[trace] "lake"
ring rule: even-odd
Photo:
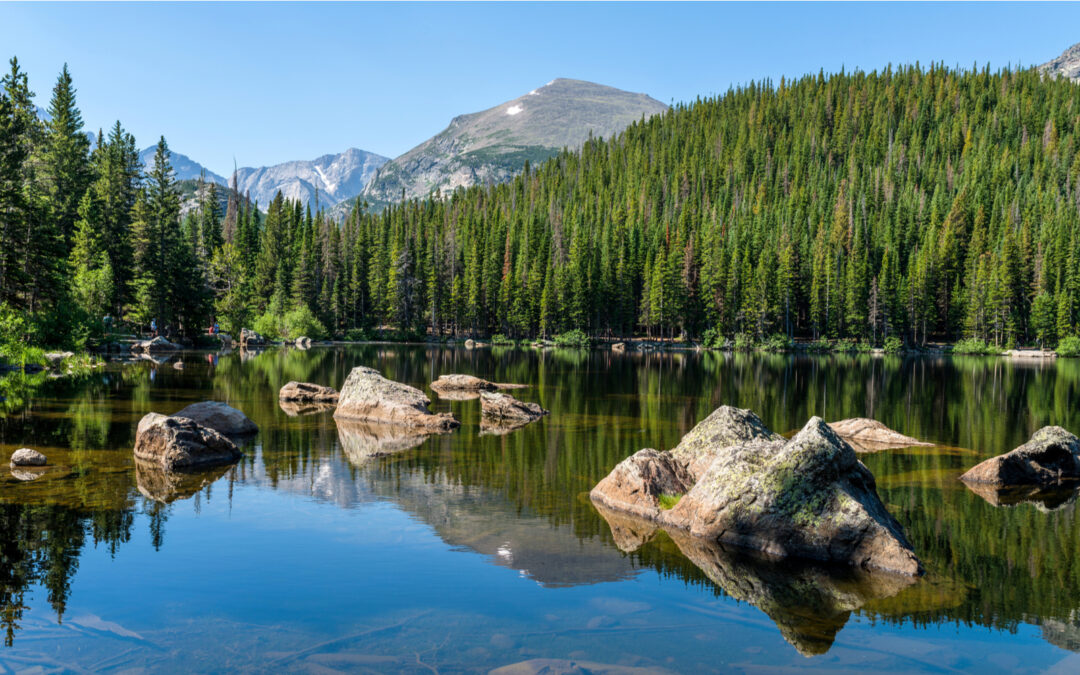
[[[1078,672],[1080,666],[1080,528],[1074,492],[1055,492],[1010,504],[970,491],[956,477],[979,461],[1019,446],[1042,425],[1057,424],[1080,433],[1080,360],[1028,363],[985,357],[960,358],[663,353],[364,345],[245,353],[184,352],[182,371],[165,362],[112,363],[84,378],[44,380],[24,406],[10,395],[0,426],[0,542],[0,672],[124,671],[421,672],[532,672],[533,659],[574,660],[593,672],[733,672],[783,669],[912,672]],[[589,502],[587,492],[621,460],[643,447],[670,448],[699,421],[723,403],[752,409],[774,430],[789,435],[816,414],[829,421],[863,415],[937,445],[860,455],[877,479],[879,496],[904,527],[928,574],[912,584],[798,563],[773,564],[731,550],[605,520]],[[452,411],[463,424],[452,435],[388,438],[336,423],[329,411],[293,416],[276,401],[279,387],[292,379],[340,387],[351,368],[360,364],[431,393],[434,411]],[[131,453],[137,421],[149,411],[168,413],[209,398],[243,410],[260,428],[238,465],[192,476],[168,477],[137,471]],[[549,417],[506,435],[481,435],[479,402],[439,400],[427,384],[447,372],[530,385],[513,394],[551,410]],[[23,445],[43,451],[53,466],[37,480],[21,481],[5,464],[9,453]]]

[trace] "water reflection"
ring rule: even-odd
[[[650,570],[719,596],[747,601],[768,615],[800,653],[822,654],[853,613],[893,625],[955,623],[1011,632],[1026,622],[1066,646],[1080,603],[1080,531],[1074,493],[986,495],[970,492],[955,477],[981,459],[1010,450],[1046,423],[1080,431],[1080,363],[1032,364],[980,358],[908,359],[861,356],[800,357],[680,353],[619,354],[557,350],[472,350],[382,346],[233,353],[210,359],[188,357],[183,372],[137,362],[75,381],[36,380],[0,405],[0,453],[25,445],[46,452],[51,468],[31,482],[0,469],[0,605],[9,643],[16,638],[31,588],[40,586],[57,617],[63,614],[86,543],[103,544],[120,557],[137,527],[164,556],[176,555],[167,544],[171,517],[179,518],[214,492],[228,499],[236,485],[316,500],[349,509],[387,501],[427,526],[451,547],[472,551],[545,587],[581,586],[639,578]],[[635,523],[607,523],[583,495],[619,461],[642,447],[667,448],[721,403],[754,409],[771,429],[794,430],[815,414],[828,419],[868,416],[939,446],[890,450],[861,458],[875,474],[883,500],[904,526],[930,575],[907,589],[812,568],[770,567],[699,542],[678,540]],[[289,410],[275,399],[279,387],[292,379],[339,387],[354,365],[373,365],[390,378],[423,388],[442,373],[469,373],[490,380],[530,384],[536,401],[553,412],[545,421],[502,436],[483,435],[478,401],[435,399],[432,410],[453,412],[464,424],[455,434],[431,438],[354,423],[336,423],[327,410]],[[205,475],[163,478],[134,465],[130,454],[136,423],[146,412],[174,410],[204,398],[222,400],[244,411],[262,430],[238,465]],[[998,508],[1029,501],[1040,507]]]

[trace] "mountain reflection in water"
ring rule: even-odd
[[[262,535],[290,548],[296,531],[286,527],[289,499],[329,505],[341,515],[389,504],[432,533],[451,550],[479,554],[494,567],[512,569],[545,592],[626,587],[627,594],[649,579],[661,579],[660,598],[688,593],[729,604],[740,617],[764,614],[800,655],[822,655],[863,618],[878,632],[948,624],[994,630],[1008,646],[1029,626],[1049,644],[1076,651],[1080,602],[1080,524],[1073,490],[1034,494],[973,493],[955,478],[978,460],[1009,450],[1046,423],[1080,431],[1080,363],[1069,361],[1035,365],[995,359],[923,359],[695,354],[643,354],[380,346],[234,353],[210,362],[195,356],[182,372],[144,360],[75,380],[35,380],[8,401],[0,425],[2,452],[27,445],[47,454],[51,467],[34,481],[0,468],[0,619],[8,646],[43,629],[29,618],[43,602],[58,619],[84,594],[90,601],[100,563],[80,571],[80,559],[100,549],[119,561],[147,542],[156,553],[149,564],[163,565],[183,552],[168,544],[173,526],[189,535],[204,505],[226,503],[229,512],[242,507],[233,494],[242,488],[266,512]],[[752,408],[774,429],[796,429],[813,413],[830,420],[867,415],[910,435],[940,443],[937,447],[888,450],[859,458],[875,473],[881,498],[906,529],[929,575],[914,582],[802,564],[775,564],[700,541],[655,531],[646,523],[603,519],[586,497],[588,490],[619,461],[642,447],[668,448],[720,403]],[[452,434],[429,437],[398,429],[332,419],[332,409],[292,410],[278,403],[275,392],[290,379],[339,387],[354,365],[374,365],[390,378],[423,388],[441,374],[459,372],[531,385],[530,398],[553,412],[544,421],[502,436],[482,435],[478,401],[433,399],[432,410],[453,411],[464,425]],[[131,454],[135,425],[145,412],[175,409],[203,399],[223,400],[247,413],[262,429],[238,465],[179,477],[134,464]],[[627,635],[645,665],[665,666],[666,642],[647,636],[647,622]],[[488,634],[460,650],[493,667],[525,656],[491,647]],[[951,647],[974,660],[980,649],[958,632]],[[207,601],[206,611],[227,612],[228,594]],[[462,617],[473,608],[454,606],[435,615]],[[334,539],[315,539],[303,544],[333,551]],[[547,595],[522,602],[558,603],[561,596]],[[581,646],[624,643],[593,637]],[[680,658],[698,658],[689,642]],[[1036,650],[1050,664],[1054,654]],[[664,616],[679,617],[673,605]]]

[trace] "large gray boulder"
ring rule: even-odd
[[[241,328],[239,343],[241,347],[249,347],[264,346],[268,344],[268,342],[264,337],[252,330]]]
[[[529,423],[549,414],[549,412],[536,403],[521,401],[510,395],[496,392],[485,391],[480,394],[482,416],[497,421],[507,423]]]
[[[1036,431],[1028,442],[1007,453],[985,460],[962,475],[961,480],[970,483],[980,483],[1004,487],[1027,485],[1047,485],[1059,483],[1063,481],[1080,479],[1080,439],[1063,428],[1056,426],[1047,426]]]
[[[330,387],[309,383],[290,381],[279,390],[279,401],[287,401],[305,403],[336,403],[339,398],[339,392]]]
[[[454,391],[465,391],[470,392],[489,391],[493,391],[499,388],[496,384],[475,376],[462,374],[449,374],[442,375],[434,382],[430,385],[433,390],[440,393]]]
[[[242,412],[224,403],[215,401],[206,401],[190,405],[173,414],[174,417],[182,417],[191,419],[203,426],[207,427],[227,436],[243,436],[258,433],[258,426]]]
[[[753,412],[721,407],[691,431],[673,451],[642,450],[615,467],[591,492],[592,501],[611,509],[651,520],[664,528],[762,553],[775,558],[796,558],[849,564],[857,567],[915,576],[923,571],[900,526],[880,502],[872,473],[857,460],[854,450],[816,416],[789,442],[769,430]]]
[[[188,418],[149,413],[140,420],[137,430],[134,451],[136,459],[156,466],[165,471],[190,470],[235,462],[243,455],[235,444],[225,436]]]
[[[45,466],[47,462],[46,456],[40,452],[27,448],[22,448],[17,450],[11,455],[10,462],[10,466],[15,467],[38,466]]]
[[[183,349],[182,345],[171,342],[163,336],[158,336],[152,339],[134,343],[131,347],[131,352],[142,353],[160,353],[177,351]]]
[[[428,410],[431,401],[425,394],[416,388],[387,379],[374,369],[360,366],[353,369],[347,378],[340,393],[338,407],[334,414],[335,418],[356,420],[398,425],[433,432],[448,432],[461,424],[449,413],[433,413]]]

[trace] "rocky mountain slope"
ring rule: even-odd
[[[521,170],[526,160],[535,163],[551,157],[564,147],[577,148],[591,136],[610,137],[639,119],[666,111],[666,105],[647,96],[593,83],[568,79],[557,79],[520,97],[484,111],[455,117],[445,130],[382,167],[360,196],[376,206],[400,200],[403,191],[406,198],[423,197],[436,189],[447,192],[459,187],[507,180]]]
[[[1040,66],[1039,69],[1053,76],[1061,75],[1076,82],[1080,82],[1080,43],[1077,43],[1066,50],[1060,55],[1054,59]]]
[[[386,157],[354,148],[338,154],[329,154],[310,161],[292,161],[267,167],[254,168],[244,167],[237,170],[237,182],[241,193],[250,193],[251,199],[256,200],[264,211],[279,189],[286,199],[298,199],[315,207],[316,193],[320,208],[328,208],[357,196],[374,176],[377,169],[389,161]]]
[[[205,173],[205,180],[216,182],[222,185],[227,184],[227,179],[211,171],[183,154],[172,151],[170,159],[174,172],[175,179],[179,181],[192,180],[198,180],[200,176]],[[153,145],[146,148],[139,153],[139,161],[147,172],[152,168],[157,145]]]

